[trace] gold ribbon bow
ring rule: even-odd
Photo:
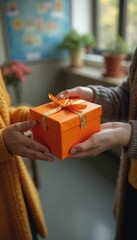
[[[82,100],[78,100],[74,101],[74,100],[68,98],[66,99],[61,99],[59,100],[52,95],[53,94],[48,94],[48,96],[52,102],[56,103],[59,106],[49,111],[44,113],[42,117],[42,125],[45,130],[47,129],[46,120],[47,116],[48,116],[57,112],[61,110],[62,109],[68,109],[68,110],[77,114],[80,116],[80,123],[81,129],[85,128],[86,126],[86,114],[79,110],[82,110],[86,108],[87,106],[87,104],[82,104],[86,101]]]

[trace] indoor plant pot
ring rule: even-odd
[[[106,52],[103,54],[104,58],[104,67],[105,69],[103,75],[107,77],[123,77],[125,75],[125,71],[122,62],[123,64],[123,60],[127,57],[126,56],[128,49],[127,43],[125,41],[122,37],[118,36],[115,40],[111,41],[108,46],[108,52]]]
[[[71,51],[69,52],[71,64],[72,67],[79,67],[83,66],[84,62],[85,50],[84,48],[81,48],[76,51]]]
[[[63,40],[61,44],[61,48],[64,50],[67,50],[69,53],[71,63],[70,63],[72,67],[79,67],[83,66],[84,62],[84,58],[85,54],[87,51],[87,49],[91,48],[93,49],[95,45],[95,39],[92,35],[86,34],[81,35],[77,32],[75,30],[71,30],[70,32],[65,35]]]

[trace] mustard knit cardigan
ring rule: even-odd
[[[43,237],[47,237],[47,231],[45,222],[41,207],[38,193],[22,159],[18,156],[12,155],[8,152],[4,143],[2,136],[3,129],[10,124],[22,121],[24,121],[25,113],[28,108],[24,106],[16,108],[10,106],[10,98],[6,90],[6,88],[0,71],[0,240],[31,240],[32,238],[31,232],[28,219],[24,197],[25,197],[27,204],[35,223],[36,231]]]

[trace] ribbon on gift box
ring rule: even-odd
[[[85,128],[86,126],[86,114],[81,111],[82,110],[86,108],[87,106],[87,104],[83,104],[86,102],[83,100],[75,100],[67,98],[68,99],[61,99],[59,100],[51,94],[48,94],[48,96],[52,102],[53,102],[58,105],[57,107],[44,113],[43,112],[42,121],[42,125],[45,131],[47,129],[46,118],[50,115],[56,113],[62,109],[66,109],[70,111],[79,115],[80,119],[80,125],[81,129]]]

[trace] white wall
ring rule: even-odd
[[[32,68],[33,73],[23,85],[23,101],[32,105],[37,105],[42,104],[49,100],[48,98],[48,94],[49,92],[55,94],[59,91],[64,89],[63,88],[63,84],[62,79],[57,79],[57,75],[62,65],[67,64],[68,61],[41,61],[43,62],[38,61],[40,62],[31,63],[27,64]],[[75,29],[81,33],[91,32],[90,31],[90,8],[91,10],[90,4],[90,0],[73,0],[71,1],[72,9],[72,28]],[[2,33],[2,20],[0,17],[0,65],[6,59],[6,55],[5,54],[6,50],[4,47],[4,39]],[[13,104],[14,102],[14,95],[12,91],[11,90],[11,95],[13,99]],[[1,7],[0,10],[0,16],[2,16],[1,11]]]
[[[91,0],[72,0],[72,28],[76,30],[80,33],[83,34],[92,32],[91,31]]]

